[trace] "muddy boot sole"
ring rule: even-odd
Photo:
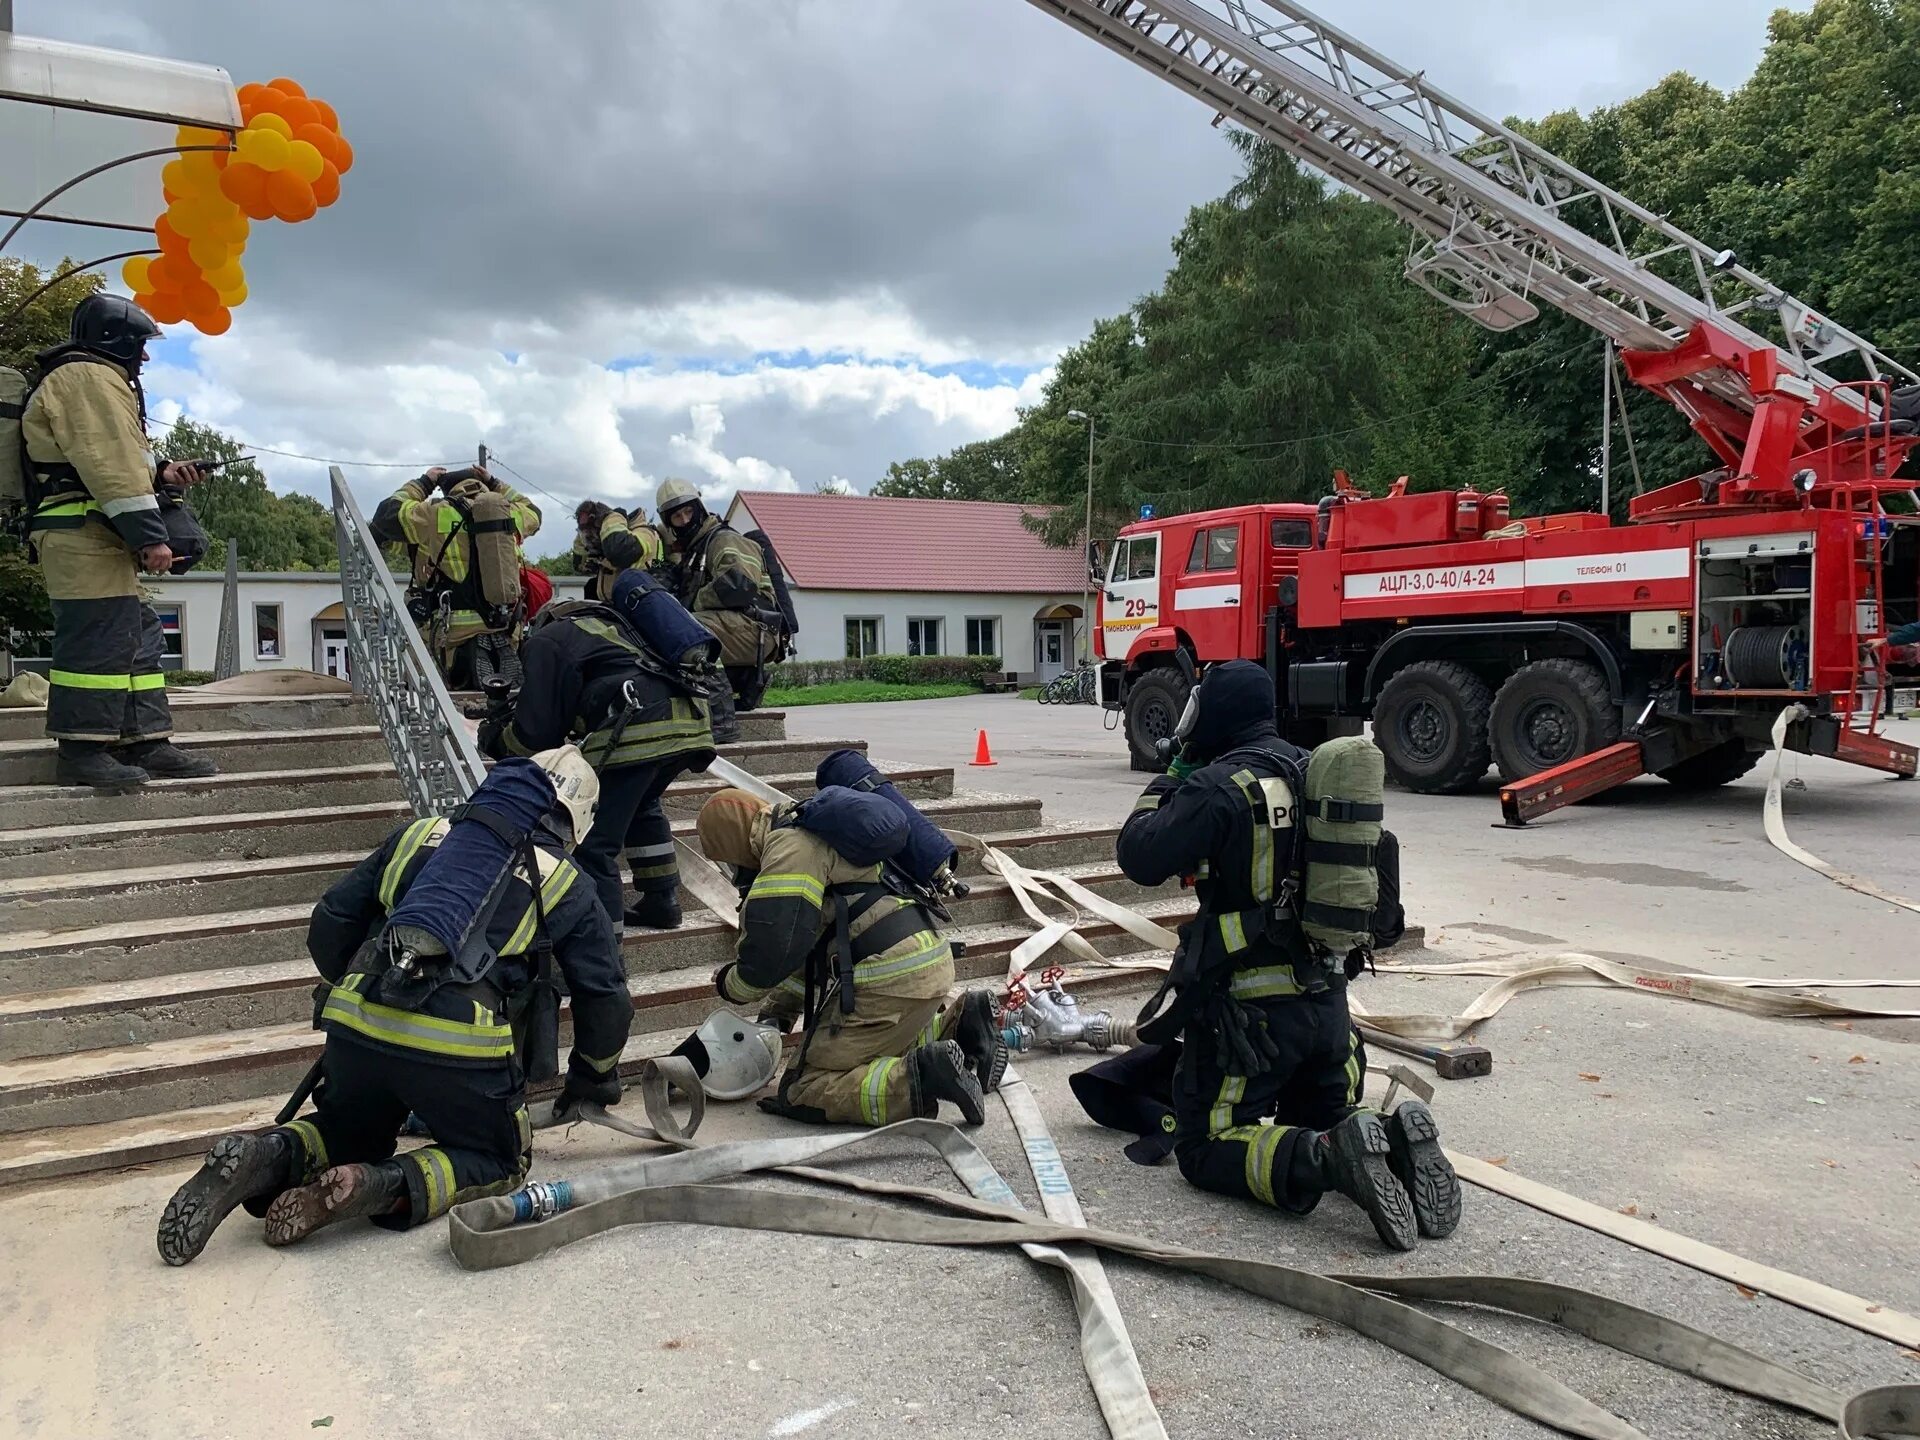
[[[972,1128],[985,1122],[985,1100],[978,1079],[957,1041],[948,1039],[934,1042],[912,1053],[908,1061],[916,1067],[915,1091],[922,1103],[943,1101],[955,1105],[962,1113],[963,1123]],[[924,1113],[937,1114],[937,1107]]]
[[[1354,1114],[1328,1132],[1329,1164],[1335,1169],[1335,1188],[1365,1210],[1382,1242],[1392,1249],[1402,1251],[1414,1249],[1419,1231],[1411,1199],[1391,1169],[1391,1147],[1384,1121],[1371,1111]]]
[[[1425,1103],[1408,1101],[1399,1105],[1385,1123],[1390,1149],[1390,1163],[1394,1175],[1411,1200],[1420,1235],[1427,1238],[1444,1238],[1452,1234],[1460,1222],[1463,1198],[1457,1175],[1443,1152],[1434,1118]]]
[[[275,1199],[265,1216],[265,1240],[271,1246],[293,1245],[320,1229],[343,1220],[391,1212],[393,1196],[371,1165],[347,1165],[330,1168],[308,1185],[286,1191]]]
[[[196,1172],[168,1201],[156,1231],[156,1245],[164,1262],[174,1267],[188,1264],[202,1252],[218,1225],[247,1199],[271,1189],[279,1180],[278,1171],[285,1154],[255,1135],[233,1135],[217,1140]]]

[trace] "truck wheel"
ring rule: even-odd
[[[1615,743],[1620,737],[1621,717],[1598,668],[1584,661],[1558,658],[1535,661],[1514,672],[1502,685],[1493,704],[1490,725],[1491,746],[1502,777],[1510,783],[1520,781]]]
[[[1132,770],[1150,772],[1164,768],[1156,756],[1155,745],[1158,740],[1171,737],[1186,703],[1190,687],[1181,671],[1173,666],[1160,666],[1146,672],[1129,687],[1125,708],[1125,729],[1130,751]]]
[[[1754,768],[1764,752],[1750,752],[1742,739],[1731,739],[1658,772],[1659,777],[1684,791],[1703,791],[1727,785],[1737,780]]]
[[[1470,788],[1484,775],[1489,763],[1488,722],[1493,692],[1466,667],[1446,660],[1415,663],[1396,673],[1383,688],[1373,710],[1374,737],[1385,758],[1387,774],[1398,786],[1419,793],[1452,793]]]

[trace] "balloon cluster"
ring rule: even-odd
[[[353,149],[340,134],[337,115],[326,102],[308,97],[299,83],[285,77],[239,87],[238,95],[244,126],[236,133],[188,126],[178,129],[175,142],[184,151],[161,171],[167,209],[154,225],[160,256],[129,258],[121,272],[137,303],[159,324],[186,322],[210,336],[229,329],[232,309],[247,298],[246,278],[240,260],[250,233],[249,221],[301,222],[339,198],[342,175],[353,166]]]

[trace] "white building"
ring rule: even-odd
[[[1025,682],[1049,680],[1074,664],[1084,644],[1085,563],[1080,550],[1046,546],[1020,520],[1036,508],[1007,503],[741,491],[727,511],[727,523],[743,533],[760,528],[772,540],[792,590],[798,619],[797,659],[826,660],[877,654],[996,655]]]

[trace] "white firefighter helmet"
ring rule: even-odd
[[[554,787],[558,802],[569,814],[572,824],[571,850],[583,840],[592,826],[599,798],[600,784],[597,774],[576,746],[568,744],[535,754],[532,759],[548,776]]]
[[[700,1078],[702,1091],[711,1099],[727,1101],[745,1099],[771,1082],[780,1062],[782,1047],[780,1032],[772,1026],[749,1020],[723,1008],[715,1012],[672,1053],[689,1058]]]
[[[691,503],[704,507],[699,489],[689,481],[676,477],[667,477],[658,487],[655,500],[655,514],[664,525],[669,513],[683,505]]]

